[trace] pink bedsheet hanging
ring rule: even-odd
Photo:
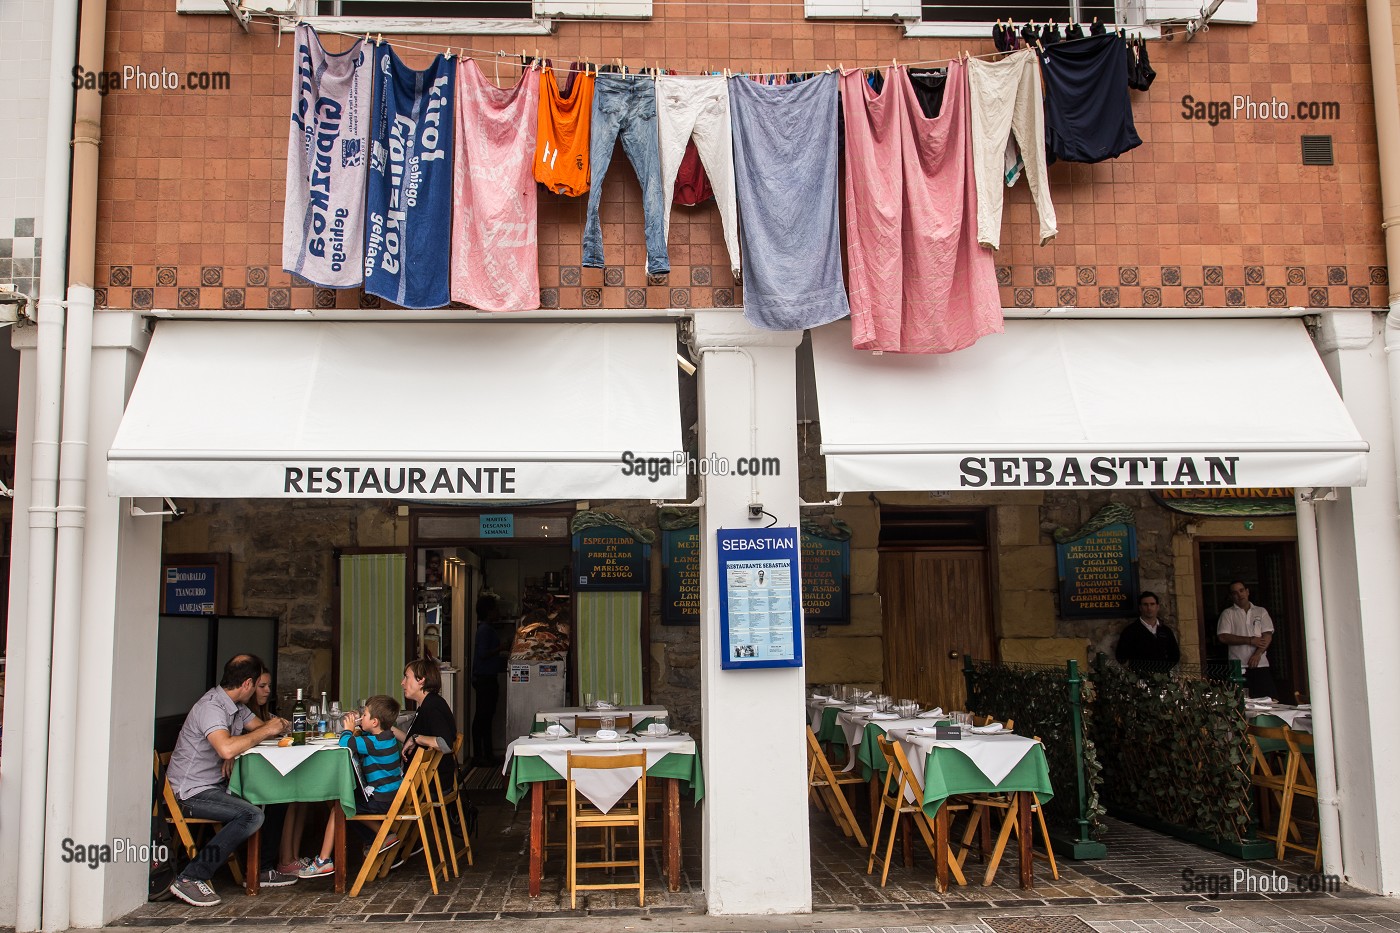
[[[540,72],[528,67],[514,87],[498,88],[486,78],[475,61],[464,56],[457,71],[458,79],[451,249],[451,299],[487,311],[533,310],[539,307],[537,193],[533,164],[538,129]]]
[[[977,243],[976,189],[973,182],[970,99],[965,65],[952,61],[940,116],[925,118],[904,67],[886,67],[883,90],[877,95],[859,70],[841,75],[845,135],[847,252],[853,348],[911,353],[943,353],[965,348],[987,334],[1003,331],[1003,317],[992,254]]]

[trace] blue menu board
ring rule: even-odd
[[[802,667],[802,614],[799,535],[796,527],[724,530],[717,531],[722,661],[723,669]]]

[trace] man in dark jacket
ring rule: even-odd
[[[1153,670],[1165,671],[1180,661],[1180,651],[1176,638],[1170,629],[1158,618],[1159,604],[1156,594],[1146,590],[1139,597],[1139,619],[1130,622],[1121,632],[1116,649],[1116,658],[1121,663],[1150,662]]]

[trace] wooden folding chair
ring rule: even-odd
[[[1038,822],[1044,847],[1053,878],[1059,880],[1058,868],[1042,806],[1036,793],[1023,791],[1006,794],[973,795],[967,798],[972,815],[960,841],[960,851],[957,858],[960,867],[966,859],[973,837],[980,825],[989,825],[992,811],[1004,811],[1003,821],[984,874],[983,887],[992,883],[1008,843],[1013,833],[1019,838],[1020,828],[1018,817],[1018,793],[1031,793],[1031,809]],[[1033,741],[1041,742],[1038,736]]]
[[[165,820],[173,826],[177,841],[184,847],[189,859],[194,859],[199,851],[191,827],[211,827],[216,834],[222,827],[222,823],[211,819],[199,818],[186,815],[170,784],[167,773],[170,753],[158,753],[154,754],[154,776],[162,786],[161,797],[166,811]],[[229,856],[228,866],[236,884],[241,886],[244,882],[237,854]],[[153,807],[153,815],[158,815],[158,811]]]
[[[474,864],[471,842],[461,801],[459,785],[446,790],[442,785],[439,768],[434,768],[428,778],[430,792],[429,801],[435,824],[435,833],[439,820],[453,877],[459,877],[460,873],[454,836],[449,815],[454,806],[462,833],[465,857],[469,868]],[[454,760],[463,742],[463,733],[457,733],[452,752]]]
[[[563,818],[567,802],[567,791],[561,782],[550,782],[545,791],[544,847],[549,848],[563,847],[567,842],[550,841],[550,818],[553,813]],[[576,734],[585,729],[600,729],[602,716],[594,716],[588,717],[580,716],[575,718],[574,730]],[[615,729],[620,732],[630,729],[634,720],[630,713],[613,716]],[[660,844],[657,840],[652,844]]]
[[[1282,721],[1269,717],[1278,725],[1250,725],[1247,730],[1251,758],[1249,775],[1251,784],[1258,792],[1260,829],[1259,837],[1279,843],[1279,824],[1274,821],[1272,812],[1280,812],[1291,759]]]
[[[847,838],[854,837],[861,848],[866,846],[866,840],[842,789],[851,785],[862,785],[866,783],[860,774],[852,772],[834,772],[809,725],[807,729],[808,773],[809,796],[819,809],[826,809]]]
[[[639,905],[645,904],[645,890],[646,756],[644,752],[625,755],[591,755],[568,752],[566,773],[568,826],[567,874],[572,908],[577,908],[577,894],[578,890],[638,890]],[[641,769],[630,800],[625,797],[605,814],[579,798],[574,775],[575,770],[612,770],[626,768]],[[604,858],[598,861],[582,862],[578,860],[578,831],[583,827],[603,828],[610,833],[617,828],[635,827],[638,835],[636,861],[618,859],[613,845],[609,842]],[[638,874],[636,883],[578,883],[578,868],[613,868],[636,867]]]
[[[876,740],[886,763],[885,777],[873,830],[866,874],[871,874],[877,858],[884,816],[887,811],[891,813],[891,828],[883,860],[882,887],[886,884],[901,817],[911,818],[923,837],[930,854],[936,856],[935,832],[922,808],[923,791],[922,784],[914,775],[901,745],[881,734]],[[949,869],[958,885],[965,885],[965,879],[960,867],[949,850]],[[953,805],[945,800],[944,807]]]
[[[407,769],[388,811],[382,814],[359,814],[349,817],[347,821],[379,823],[379,828],[350,893],[351,898],[357,896],[368,878],[386,876],[392,866],[392,856],[397,848],[385,850],[383,844],[390,834],[397,834],[402,851],[410,851],[415,838],[421,836],[425,861],[434,894],[438,894],[437,877],[438,873],[433,861],[433,848],[422,825],[426,820],[436,834],[436,823],[431,817],[431,806],[428,795],[428,782],[436,770],[442,752],[425,748],[414,756]],[[447,880],[447,866],[443,864],[443,880]]]
[[[1318,796],[1316,777],[1307,759],[1313,754],[1313,734],[1286,728],[1282,730],[1289,749],[1288,767],[1280,811],[1276,850],[1276,858],[1282,860],[1290,849],[1313,855],[1314,871],[1321,868],[1321,851],[1320,826],[1313,846],[1305,845],[1297,825],[1300,821],[1294,814],[1295,797],[1309,797],[1316,803]],[[1292,837],[1297,837],[1297,842],[1292,841]]]

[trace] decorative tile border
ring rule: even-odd
[[[1103,308],[1132,307],[1312,307],[1385,308],[1387,300],[1386,269],[1375,266],[1198,266],[1183,271],[1181,266],[1041,266],[996,266],[1002,305],[1007,308],[1056,307]],[[358,289],[326,289],[267,266],[197,267],[122,264],[97,269],[109,307],[144,310],[154,308],[243,310],[304,308],[380,309],[394,306]],[[627,270],[619,266],[598,270],[587,287],[579,266],[556,266],[541,281],[557,281],[559,286],[540,289],[542,308],[691,308],[743,306],[740,287],[698,283],[729,280],[729,269],[718,266],[677,267],[676,275],[692,285],[671,287],[671,276],[646,276],[647,285],[627,285]],[[6,264],[37,264],[37,260],[0,257],[0,281]]]

